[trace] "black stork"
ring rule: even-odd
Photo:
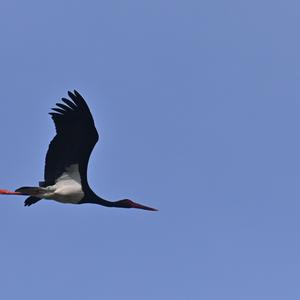
[[[24,203],[25,206],[30,206],[43,199],[49,199],[64,203],[80,204],[87,203],[92,203],[102,205],[107,207],[136,208],[152,211],[156,211],[157,209],[139,204],[127,199],[116,201],[108,201],[96,195],[89,186],[87,178],[87,174],[88,162],[92,151],[99,138],[92,115],[87,104],[82,96],[75,90],[72,92],[68,92],[70,99],[62,98],[63,103],[57,103],[56,106],[50,114],[54,122],[56,130],[56,135],[50,143],[46,156],[44,174],[44,181],[40,182],[38,187],[24,187],[18,188],[15,192],[1,189],[0,194],[11,195],[24,195],[29,196]]]

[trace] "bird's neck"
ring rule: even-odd
[[[108,207],[124,207],[119,199],[119,201],[109,201],[102,198],[97,195],[90,189],[87,192],[86,190],[86,195],[82,201],[81,203],[89,203],[96,204]]]
[[[102,198],[95,194],[92,190],[88,190],[86,193],[86,195],[82,201],[82,203],[89,203],[96,204],[108,207],[117,207],[117,201],[115,202],[106,200]]]
[[[91,203],[100,205],[108,207],[112,207],[116,206],[114,205],[115,203],[111,201],[106,200],[98,196],[95,195],[89,199],[87,199],[87,203]]]

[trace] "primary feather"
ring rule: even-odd
[[[62,98],[62,101],[66,104],[55,104],[59,107],[59,111],[57,108],[53,109],[56,112],[50,112],[56,128],[56,135],[50,143],[49,148],[46,155],[44,177],[46,179],[42,186],[47,186],[55,184],[55,182],[71,165],[78,164],[81,177],[81,182],[87,184],[87,170],[89,157],[94,147],[98,140],[99,136],[95,127],[93,118],[89,109],[83,97],[76,91],[73,92],[75,93],[67,92],[72,101],[68,99]]]

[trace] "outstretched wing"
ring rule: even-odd
[[[81,182],[87,184],[87,168],[90,155],[99,137],[95,127],[93,118],[87,104],[83,98],[75,89],[74,92],[67,92],[71,100],[64,98],[61,100],[66,104],[58,103],[56,107],[51,110],[55,111],[49,113],[54,121],[57,134],[50,143],[46,156],[44,173],[45,181],[42,185],[46,186],[55,184],[56,179],[60,177],[71,165],[76,164],[78,165]]]

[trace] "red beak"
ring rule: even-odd
[[[158,209],[153,208],[146,206],[133,202],[132,204],[132,208],[142,209],[152,211],[158,211]]]

